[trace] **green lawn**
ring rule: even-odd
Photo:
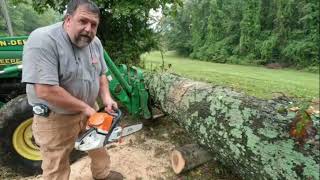
[[[290,97],[301,98],[306,99],[319,98],[319,74],[304,72],[288,69],[274,70],[276,69],[269,69],[262,67],[246,66],[240,65],[220,64],[194,60],[189,58],[180,57],[173,52],[167,52],[164,57],[165,68],[168,68],[168,64],[172,65],[169,71],[196,80],[209,82],[215,84],[231,87],[243,91],[248,94],[254,96],[266,99],[272,98],[276,92],[281,92]],[[141,55],[146,69],[153,69],[158,68],[162,65],[162,61],[160,52],[152,52]]]

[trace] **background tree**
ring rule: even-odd
[[[27,35],[35,29],[39,27],[47,25],[56,22],[62,18],[60,14],[49,8],[49,9],[41,14],[37,13],[33,8],[30,3],[32,1],[19,2],[18,4],[17,2],[12,0],[7,0],[9,14],[12,22],[12,24],[14,35]],[[5,22],[4,18],[0,17],[0,36],[8,36],[8,31]],[[2,16],[1,12],[0,15]]]
[[[193,6],[193,5],[190,1],[186,0],[184,7],[186,8],[180,8],[180,7],[176,10],[180,13],[176,13],[175,16],[171,16],[163,17],[159,28],[160,28],[165,41],[169,49],[174,49],[178,51],[181,55],[185,55],[187,56],[192,52],[191,31],[192,24],[191,23],[191,15],[189,10],[194,7]]]
[[[9,15],[8,12],[7,4],[5,0],[0,0],[0,11],[6,22],[7,29],[9,34],[11,35],[9,36],[13,36],[13,33],[11,20]]]
[[[284,0],[201,0],[186,0],[183,7],[179,8],[176,16],[171,16],[166,18],[166,39],[171,42],[170,48],[180,53],[202,60],[225,63],[250,64],[254,64],[263,65],[271,63],[278,63],[284,66],[294,66],[299,68],[314,67],[314,70],[318,70],[319,60],[319,1],[314,0],[306,1]],[[185,20],[180,20],[184,17]]]
[[[112,59],[119,63],[136,64],[139,62],[141,54],[150,50],[157,45],[156,37],[154,39],[154,32],[150,26],[149,22],[150,12],[151,9],[156,9],[160,8],[165,9],[167,4],[171,4],[172,9],[181,3],[181,0],[148,0],[150,1],[140,0],[131,1],[123,0],[116,1],[110,0],[96,0],[97,5],[101,8],[102,15],[101,19],[101,23],[98,30],[98,36],[102,41],[103,45],[110,55]],[[51,7],[62,12],[69,0],[51,0],[41,1],[33,0],[33,5],[35,9],[41,12],[50,7]]]

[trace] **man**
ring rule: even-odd
[[[65,18],[63,22],[37,29],[31,33],[24,48],[23,55],[23,74],[22,81],[28,84],[26,88],[29,103],[33,106],[34,112],[34,116],[32,128],[34,137],[40,148],[43,160],[42,162],[43,178],[53,180],[64,180],[68,179],[70,174],[69,155],[73,148],[75,141],[79,134],[85,127],[87,119],[97,111],[93,108],[94,104],[99,94],[105,106],[105,110],[110,113],[113,113],[113,109],[117,109],[117,104],[111,97],[108,87],[108,82],[105,73],[107,69],[103,56],[103,48],[100,41],[96,36],[97,28],[99,24],[100,13],[98,6],[89,0],[71,0],[68,4]],[[87,153],[91,159],[91,169],[93,178],[98,179],[123,179],[122,175],[114,171],[110,171],[110,158],[105,148],[93,150]]]

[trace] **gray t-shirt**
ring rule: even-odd
[[[23,54],[23,63],[22,82],[28,83],[26,88],[29,104],[32,105],[39,103],[47,105],[50,109],[58,113],[65,114],[74,114],[74,112],[69,112],[66,110],[55,106],[36,96],[34,88],[34,84],[59,85],[75,97],[85,102],[91,106],[93,106],[99,91],[99,77],[107,72],[107,68],[103,54],[103,48],[100,41],[96,36],[94,39],[88,46],[81,49],[73,46],[67,34],[63,28],[63,23],[59,21],[59,23],[37,29],[31,33],[24,47]]]

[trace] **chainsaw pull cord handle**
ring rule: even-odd
[[[108,134],[106,136],[105,140],[103,144],[106,145],[108,142],[108,140],[111,134],[115,128],[119,125],[122,114],[121,110],[120,109],[116,109],[118,110],[115,110],[117,115],[116,115],[114,120],[113,121],[110,129]]]

